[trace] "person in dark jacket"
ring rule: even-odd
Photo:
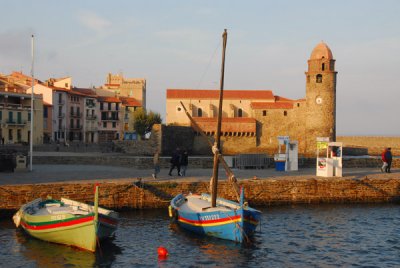
[[[175,167],[176,167],[178,172],[178,176],[182,176],[181,172],[180,171],[180,152],[179,148],[176,148],[176,149],[173,153],[170,161],[171,165],[168,176],[172,176],[172,172]]]
[[[385,171],[387,173],[391,173],[390,168],[391,170],[392,158],[391,148],[388,148],[386,152],[385,153],[385,159],[387,163],[387,165]]]
[[[180,162],[181,168],[181,175],[184,176],[186,175],[186,172],[188,164],[188,154],[187,150],[184,150],[181,156]]]

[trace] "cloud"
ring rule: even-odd
[[[107,29],[111,24],[111,22],[106,19],[101,17],[93,12],[89,11],[81,11],[78,15],[79,20],[82,25],[89,29],[97,32],[101,32]]]

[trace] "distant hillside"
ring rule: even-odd
[[[368,148],[369,155],[380,155],[385,147],[391,147],[393,155],[400,156],[400,136],[395,137],[377,136],[337,136],[337,142],[343,142],[343,146],[347,146],[364,147]]]

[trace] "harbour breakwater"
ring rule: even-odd
[[[242,180],[238,183],[244,187],[246,198],[251,206],[266,206],[288,204],[317,203],[360,203],[383,202],[398,202],[400,198],[400,179],[398,173],[390,174],[373,174],[361,177],[329,178],[323,178],[312,176],[287,177],[260,179],[252,179]],[[209,191],[209,182],[175,182],[171,181],[161,182],[143,182],[139,178],[121,181],[100,183],[100,205],[109,208],[117,210],[164,208],[168,207],[170,200],[179,193],[201,193]],[[50,196],[56,199],[64,197],[83,202],[94,202],[94,183],[86,182],[52,183],[15,185],[6,185],[0,186],[0,217],[10,216],[24,204],[37,198],[46,198]],[[217,195],[224,198],[236,200],[230,184],[225,181],[220,181]]]

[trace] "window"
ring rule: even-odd
[[[17,132],[17,141],[20,142],[21,142],[22,138],[22,136],[21,129],[18,129]]]
[[[31,113],[29,111],[28,116],[28,121],[31,121]]]
[[[60,92],[58,95],[59,99],[59,103],[62,103],[62,95]]]
[[[243,112],[241,108],[239,108],[238,111],[238,117],[242,117],[243,116]]]
[[[8,120],[9,122],[13,122],[13,112],[11,111],[9,111],[9,115]]]
[[[320,74],[319,73],[316,77],[316,83],[322,83],[322,75]]]
[[[62,116],[62,106],[59,106],[59,110],[58,115],[61,116]]]
[[[59,119],[58,126],[59,128],[57,129],[62,129],[62,119]]]
[[[17,112],[17,123],[20,124],[22,123],[22,116],[21,112]]]
[[[119,103],[116,103],[116,110],[119,110]]]
[[[112,122],[112,128],[116,128],[116,122]]]
[[[103,128],[107,128],[107,122],[103,122]]]
[[[100,102],[100,110],[103,110],[103,102]]]
[[[9,129],[9,131],[8,135],[9,133],[8,137],[9,141],[13,140],[13,130],[11,129]]]
[[[311,82],[310,81],[310,75],[307,75],[307,83]]]
[[[80,128],[80,120],[78,118],[77,123],[77,128]]]
[[[73,119],[70,119],[70,128],[73,129],[74,127],[74,123]]]
[[[0,122],[2,119],[2,111],[0,111]]]
[[[284,116],[287,116],[287,111],[284,111]]]
[[[65,87],[68,88],[68,83],[65,83]]]
[[[198,108],[197,113],[198,117],[202,117],[202,109],[200,108]]]
[[[265,110],[264,109],[262,113],[264,117],[265,116],[267,115],[267,111]]]
[[[80,107],[77,107],[77,116],[80,116]]]
[[[325,69],[325,63],[322,63],[322,71],[326,70]]]
[[[297,103],[297,107],[300,107],[300,103]]]
[[[108,103],[108,110],[111,110],[111,103]]]
[[[75,115],[74,114],[74,108],[72,106],[70,109],[71,116]]]
[[[44,118],[48,118],[48,107],[43,107],[43,116]]]

